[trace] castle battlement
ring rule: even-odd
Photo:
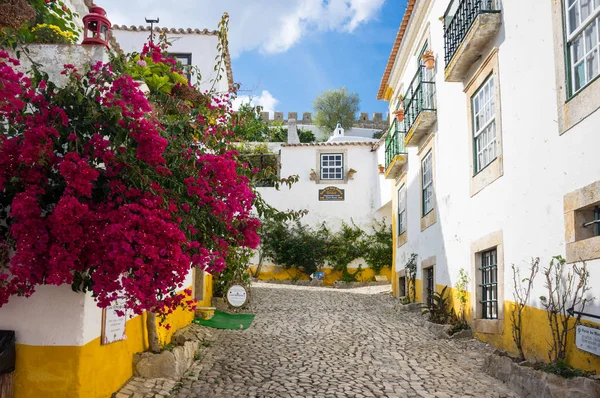
[[[302,118],[298,118],[298,112],[287,112],[287,118],[284,118],[284,112],[274,112],[273,118],[270,118],[269,112],[260,112],[262,120],[268,123],[279,122],[287,123],[289,119],[295,119],[298,124],[313,125],[314,123],[312,113],[308,112],[302,113]],[[382,113],[373,113],[372,120],[367,112],[360,114],[355,123],[354,127],[363,128],[379,129],[384,130],[389,127],[389,122],[388,118],[390,116],[386,114],[385,120]]]

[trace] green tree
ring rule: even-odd
[[[233,127],[234,137],[234,141],[261,142],[267,141],[270,133],[268,124],[261,118],[259,109],[248,103],[240,105],[239,109],[235,113],[236,117]]]
[[[344,129],[349,129],[353,127],[355,120],[355,116],[359,109],[360,100],[358,94],[348,92],[344,86],[343,88],[327,91],[319,95],[315,100],[313,105],[316,115],[314,120],[316,125],[330,135],[335,129],[339,121]]]

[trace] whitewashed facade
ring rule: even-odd
[[[218,41],[217,31],[210,31],[206,29],[170,29],[154,27],[154,41],[158,40],[158,36],[161,31],[166,31],[168,40],[171,44],[167,50],[172,56],[186,65],[192,65],[198,68],[201,75],[191,74],[191,84],[198,85],[201,90],[206,91],[213,90],[219,93],[224,93],[229,91],[233,84],[233,80],[229,53],[225,53],[221,74],[222,78],[216,82],[217,73],[214,69],[216,64],[216,59],[219,54],[217,49]],[[141,52],[143,45],[149,41],[151,31],[149,26],[132,26],[114,25],[112,33],[124,53]]]
[[[405,292],[399,285],[410,254],[417,253],[418,296],[424,300],[428,293],[428,277],[434,276],[430,287],[455,286],[461,267],[469,274],[470,307],[475,331],[483,338],[505,346],[512,342],[505,301],[514,301],[511,265],[515,264],[524,276],[531,257],[540,257],[542,269],[549,264],[552,256],[561,255],[570,263],[585,259],[590,272],[591,296],[600,297],[600,229],[594,230],[594,224],[582,225],[600,218],[594,211],[600,204],[600,89],[598,50],[600,2],[579,0],[525,1],[516,0],[490,1],[410,0],[381,84],[378,98],[390,101],[389,111],[404,108],[404,120],[388,152],[386,174],[393,191],[395,264],[394,289],[396,296]],[[535,282],[528,306],[541,309],[540,295],[548,295],[541,271]],[[573,348],[571,358],[581,359],[576,365],[587,368],[599,368],[600,361]],[[486,261],[498,275],[492,286],[481,286],[485,270],[480,270]],[[436,59],[432,69],[425,67],[421,53],[430,49]],[[567,7],[577,19],[577,26],[567,26],[563,15]],[[568,58],[579,57],[580,48],[587,56],[585,71],[578,60],[573,67]],[[545,344],[540,344],[531,354],[547,360]],[[600,301],[596,300],[585,311],[600,316]],[[484,294],[499,302],[498,308],[482,303]],[[544,328],[536,338],[546,339]],[[576,80],[580,70],[588,75]]]

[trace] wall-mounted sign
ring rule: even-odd
[[[120,316],[117,311],[125,313],[123,302],[117,300],[114,304],[104,309],[102,315],[102,327],[101,340],[102,344],[108,344],[126,339],[125,329],[126,327],[126,315]]]
[[[344,190],[333,186],[330,186],[323,189],[319,190],[319,201],[344,201],[345,199]]]
[[[598,329],[581,325],[578,325],[576,329],[576,347],[584,351],[600,356],[600,329]]]
[[[230,305],[234,307],[242,307],[246,302],[247,298],[247,294],[246,290],[243,286],[239,285],[232,285],[227,292],[227,299]]]

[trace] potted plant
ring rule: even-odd
[[[317,176],[316,172],[313,168],[309,169],[311,170],[310,175],[310,179],[311,181],[315,181]]]
[[[383,174],[385,170],[385,168],[382,164],[378,164],[379,173]]]
[[[351,179],[353,178],[353,176],[357,171],[355,169],[351,168],[348,171],[348,178]]]
[[[402,122],[404,119],[404,109],[402,108],[400,108],[393,112],[393,113],[398,121],[398,122]]]
[[[428,50],[423,53],[421,57],[427,69],[433,69],[435,61],[434,55],[432,50]]]

